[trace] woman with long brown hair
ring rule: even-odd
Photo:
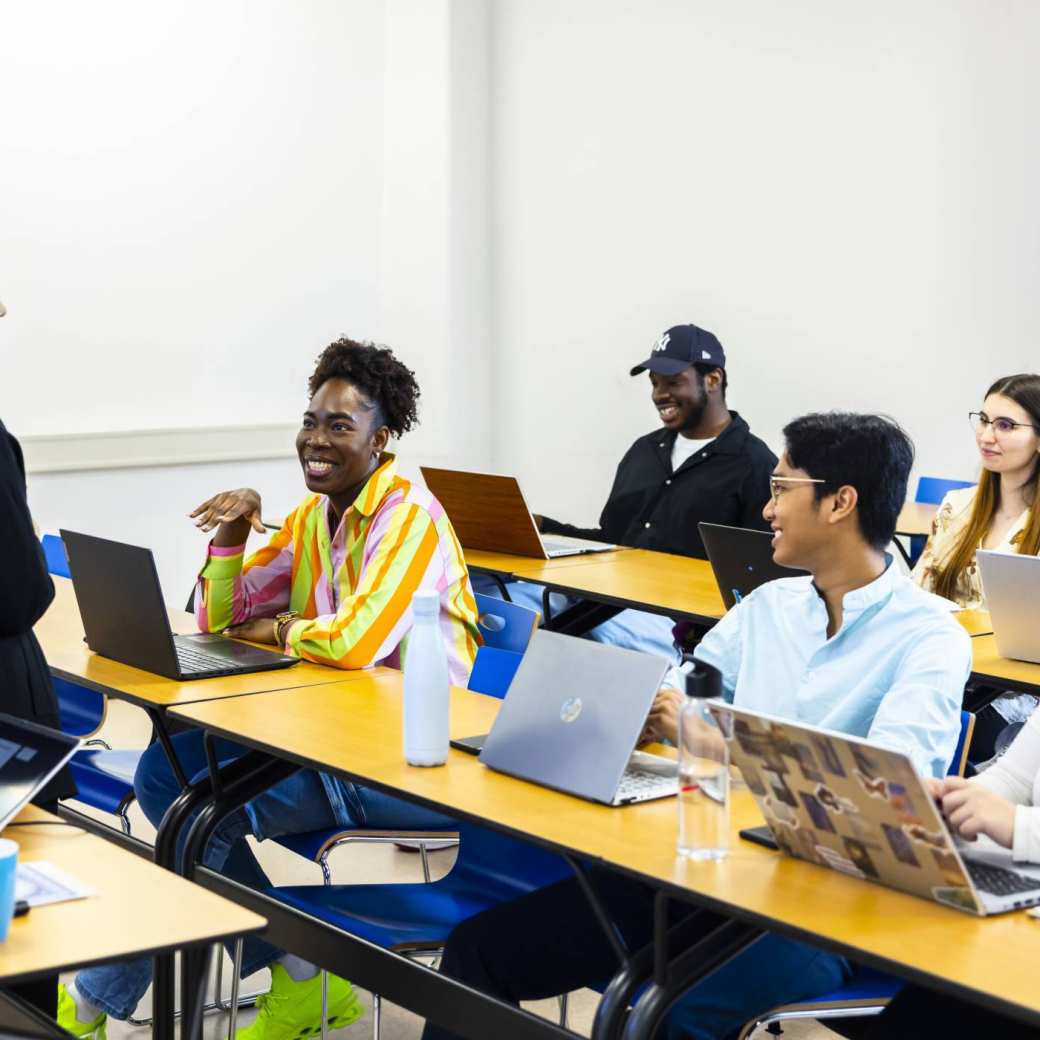
[[[1018,374],[997,379],[987,391],[980,411],[969,413],[982,465],[978,486],[949,491],[938,509],[930,538],[914,570],[913,577],[923,587],[970,609],[985,608],[985,598],[975,556],[979,548],[1036,555],[1040,552],[1040,374]],[[989,746],[1006,723],[1024,722],[1036,706],[1036,697],[1011,694],[997,697],[990,709],[979,714],[972,756]]]

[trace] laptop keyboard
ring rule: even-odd
[[[667,777],[653,771],[629,767],[622,776],[617,793],[617,800],[625,800],[647,794],[676,794],[678,790],[678,782],[676,777]]]
[[[182,674],[193,674],[213,672],[233,672],[239,670],[237,665],[228,661],[226,657],[208,654],[182,644],[175,644],[179,668]]]
[[[997,896],[1005,896],[1028,892],[1040,892],[1040,880],[1011,870],[970,860],[965,860],[965,866],[974,884],[980,891]]]

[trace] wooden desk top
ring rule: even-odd
[[[738,839],[737,830],[763,822],[749,792],[735,793],[730,856],[723,862],[693,863],[676,856],[677,810],[672,798],[620,808],[601,806],[490,771],[473,756],[451,749],[446,767],[425,769],[407,766],[401,753],[401,676],[390,673],[339,686],[329,685],[188,706],[174,711],[173,715],[287,758],[328,769],[478,821],[492,821],[505,831],[597,860],[677,891],[695,891],[704,905],[863,957],[917,979],[931,978],[1028,1009],[1040,1019],[1040,987],[1035,986],[1034,953],[1040,946],[1040,923],[1021,913],[981,919],[785,857]],[[457,688],[452,691],[451,732],[454,738],[488,731],[501,702]]]
[[[896,533],[909,536],[922,535],[927,536],[931,534],[933,520],[938,508],[936,504],[911,502],[913,503],[906,503],[901,511],[897,520]]]
[[[555,558],[551,560],[471,549],[463,549],[467,568],[491,572],[507,578],[520,577],[532,581],[539,581],[561,569],[598,562],[606,558],[613,559],[632,550],[622,548],[606,553],[587,553]]]
[[[708,622],[718,620],[726,611],[710,564],[704,560],[640,549],[627,549],[621,552],[591,557],[588,563],[535,576],[527,569],[514,571],[517,577],[538,581],[551,588],[601,602],[644,610],[669,616],[691,618]]]
[[[992,634],[993,628],[990,613],[984,610],[963,610],[954,612],[954,616],[970,636],[974,637]]]
[[[183,946],[254,932],[266,926],[264,918],[103,839],[69,826],[18,827],[8,827],[2,836],[18,842],[20,861],[49,861],[95,890],[97,894],[85,899],[33,908],[27,916],[13,920],[7,940],[0,945],[0,976],[5,982]],[[17,821],[59,819],[30,806],[17,817]]]
[[[1019,661],[1001,657],[997,650],[995,635],[979,635],[972,640],[973,657],[972,676],[976,680],[1005,685],[1007,688],[1040,695],[1040,664]]]
[[[55,599],[34,630],[51,670],[62,677],[135,703],[164,708],[173,705],[327,682],[343,682],[356,674],[309,662],[302,662],[288,668],[225,677],[179,682],[94,654],[83,640],[84,632],[71,581],[55,577]],[[172,609],[169,613],[173,632],[183,634],[198,631],[193,615]]]

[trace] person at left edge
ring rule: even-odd
[[[396,458],[385,450],[390,436],[399,436],[414,426],[419,390],[412,373],[386,349],[341,338],[325,349],[309,382],[309,402],[295,443],[309,494],[264,547],[245,560],[244,549],[250,527],[262,533],[260,495],[246,488],[207,499],[193,514],[200,529],[215,531],[196,591],[195,604],[200,628],[281,646],[289,654],[346,670],[380,664],[400,667],[406,659],[412,596],[419,589],[438,592],[451,682],[465,686],[479,643],[476,606],[459,545],[442,507],[429,492],[396,474]],[[451,829],[452,822],[438,814],[329,775],[304,770],[250,802],[222,823],[207,849],[205,864],[261,891],[271,885],[244,839],[251,833],[259,839],[329,828],[364,825],[393,829]],[[287,1040],[320,1032],[321,988],[317,966],[277,950],[260,938],[246,941],[241,976],[271,967],[273,999],[263,1000],[255,1023],[237,1033],[240,1040]],[[76,1013],[60,1023],[76,1036],[96,1035],[108,1015],[127,1019],[151,982],[151,961],[141,960],[83,970],[64,996]],[[143,810],[156,826],[180,790],[159,744],[144,754],[135,777],[135,790]],[[331,1028],[346,1026],[362,1013],[349,982],[330,976],[328,1019]],[[172,738],[188,777],[207,768],[201,735],[195,730]],[[245,750],[229,741],[217,741],[220,760],[229,761]]]
[[[24,462],[19,444],[0,421],[0,538],[4,547],[4,563],[0,571],[0,711],[60,730],[58,705],[47,664],[32,629],[54,598],[54,589],[41,546],[35,534],[27,500]],[[7,987],[51,1017],[55,1014],[55,978],[49,978]],[[58,799],[75,796],[75,787],[68,769],[63,769],[33,800],[36,805],[53,810]],[[6,315],[6,308],[0,302],[0,319]]]

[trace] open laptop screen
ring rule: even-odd
[[[0,829],[58,772],[79,747],[79,741],[57,731],[0,713]]]

